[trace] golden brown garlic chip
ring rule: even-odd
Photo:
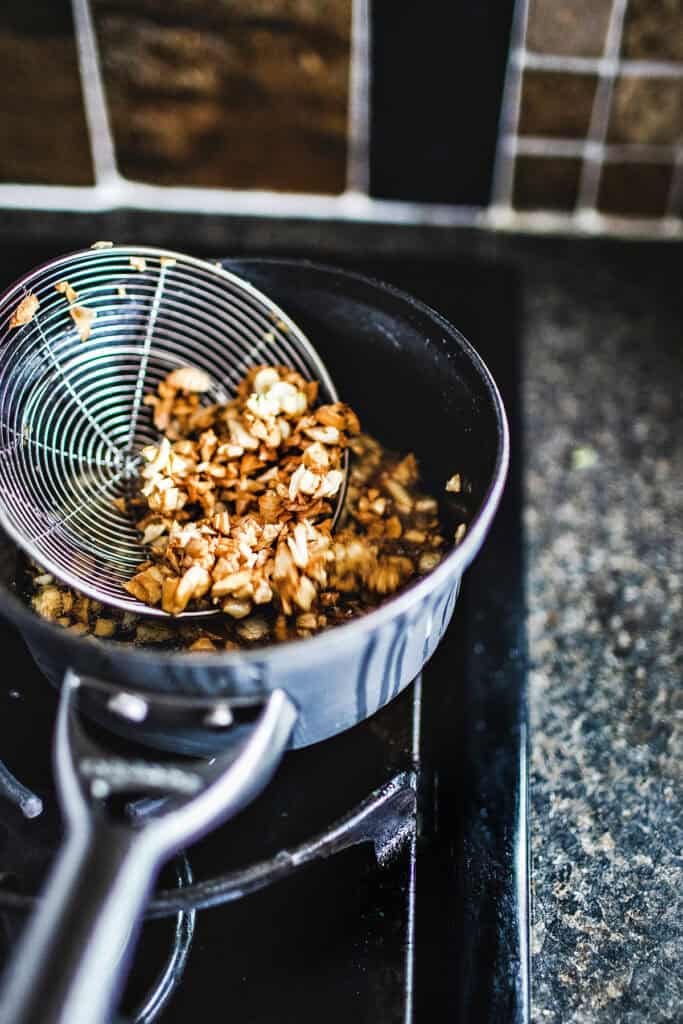
[[[39,300],[35,294],[30,293],[19,303],[11,317],[9,324],[10,329],[24,325],[32,321],[39,308]]]
[[[68,311],[74,322],[81,341],[85,342],[90,338],[92,325],[98,314],[95,309],[88,308],[81,306],[74,306]]]

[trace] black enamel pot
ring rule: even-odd
[[[17,625],[39,667],[56,686],[60,684],[68,667],[138,695],[169,694],[218,698],[256,697],[284,688],[299,710],[291,745],[304,747],[350,727],[395,697],[417,674],[436,648],[453,613],[462,574],[483,543],[502,493],[508,462],[508,433],[504,410],[496,385],[478,355],[457,330],[432,309],[396,289],[351,273],[301,262],[244,260],[226,261],[225,266],[271,296],[300,324],[322,356],[342,397],[358,410],[364,428],[398,451],[416,451],[428,487],[442,495],[445,481],[458,471],[472,484],[468,500],[472,516],[465,539],[434,571],[370,614],[310,639],[243,653],[163,653],[75,637],[31,613],[12,593],[15,551],[7,540],[1,550],[0,613]],[[115,714],[103,705],[92,710],[114,730],[163,748],[184,752],[207,753],[218,743],[216,730],[180,726],[152,728],[126,721],[124,701]]]
[[[357,409],[365,429],[396,450],[417,452],[428,490],[443,495],[445,481],[458,471],[468,482],[468,529],[464,540],[433,571],[369,614],[309,639],[245,652],[163,653],[73,635],[35,615],[13,592],[18,555],[9,540],[0,542],[0,613],[18,627],[41,670],[62,691],[56,737],[56,783],[66,823],[66,842],[47,883],[40,906],[23,935],[0,996],[0,1019],[8,1024],[104,1024],[114,1008],[144,905],[162,860],[237,813],[267,784],[287,747],[313,744],[357,724],[393,698],[416,676],[436,648],[452,616],[462,575],[483,543],[501,497],[508,464],[508,430],[500,393],[481,359],[459,332],[432,309],[395,289],[354,274],[305,263],[245,260],[226,262],[228,268],[268,294],[300,324],[322,356],[341,396]],[[80,710],[133,740],[178,753],[219,754],[206,761],[156,762],[120,754],[94,742],[81,727]],[[120,798],[142,793],[160,796],[162,808],[142,827],[126,818]],[[111,952],[126,947],[128,954],[118,959]]]

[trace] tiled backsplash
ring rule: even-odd
[[[521,210],[555,210],[583,214],[594,212],[620,217],[674,218],[681,217],[683,145],[683,3],[679,0],[529,0],[511,50],[507,95],[511,109],[501,147],[503,161],[509,163],[497,200]]]
[[[117,208],[396,221],[400,223],[467,223],[493,227],[683,235],[683,0],[480,0],[429,1],[420,7],[373,0],[3,0],[0,19],[0,207],[97,210]]]

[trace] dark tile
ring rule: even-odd
[[[350,38],[350,0],[245,0],[240,4],[217,4],[211,0],[130,3],[126,0],[95,0],[94,6],[121,172],[130,178],[167,184],[335,193],[345,188],[348,85]]]
[[[550,54],[580,56],[598,56],[602,54],[613,0],[530,0],[526,39],[526,46],[530,51]]]
[[[87,129],[83,109],[76,50],[73,38],[70,4],[65,0],[37,0],[33,2],[5,0],[0,11],[0,123],[2,127],[2,145],[0,149],[0,181],[80,185],[93,183],[93,177]]]
[[[606,163],[602,169],[597,208],[602,212],[627,216],[656,217],[663,216],[666,212],[672,176],[672,165],[664,164]]]
[[[442,0],[426,4],[378,0],[371,4],[371,58],[370,191],[373,196],[486,207],[489,201],[514,0]]]
[[[659,144],[678,144],[683,136],[683,79],[621,76],[615,84],[611,108],[608,135],[608,141]]]
[[[519,209],[545,209],[565,211],[573,210],[577,198],[582,162],[578,158],[522,156],[517,157],[515,164],[513,196],[513,206]]]
[[[598,76],[547,71],[527,70],[523,76],[519,131],[519,135],[530,135],[582,139],[586,137],[588,131]]]
[[[664,60],[683,60],[683,0],[630,0],[626,13],[622,43],[622,56],[633,59]]]

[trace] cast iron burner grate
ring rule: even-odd
[[[281,880],[319,858],[327,858],[362,843],[372,843],[377,864],[385,865],[415,833],[415,776],[413,772],[403,772],[372,794],[355,809],[325,832],[290,850],[281,850],[273,857],[209,880],[195,883],[187,856],[182,854],[173,864],[175,888],[158,891],[149,905],[146,916],[148,920],[176,915],[170,950],[152,988],[130,1017],[131,1024],[151,1024],[162,1012],[182,978],[194,936],[196,911],[240,899]],[[33,896],[9,887],[20,881],[25,861],[26,844],[17,839],[11,816],[0,827],[6,837],[2,848],[3,862],[11,869],[0,876],[0,922],[3,950],[8,953],[20,926],[11,911],[29,911],[35,902]],[[16,782],[10,779],[10,794],[16,795]],[[27,791],[21,786],[20,799],[25,802]],[[29,793],[28,799],[39,800]]]
[[[415,750],[410,747],[417,735],[411,719],[417,708],[415,690],[409,699],[398,702],[376,719],[367,738],[349,735],[331,743],[336,749],[326,752],[329,781],[321,792],[306,752],[290,754],[282,770],[288,776],[284,786],[277,782],[232,826],[228,826],[201,843],[191,855],[202,867],[202,881],[194,881],[187,858],[179,858],[162,879],[162,886],[148,907],[147,920],[176,916],[170,952],[164,953],[169,929],[144,930],[139,949],[145,946],[142,969],[136,972],[125,1004],[143,1004],[127,1018],[143,1024],[156,1020],[182,978],[193,937],[196,910],[234,902],[287,878],[307,866],[363,845],[364,872],[374,864],[387,865],[415,837]],[[24,912],[33,907],[37,887],[55,851],[59,837],[59,821],[50,779],[49,731],[56,703],[55,695],[24,654],[17,650],[17,657],[23,660],[22,689],[5,698],[11,703],[2,725],[17,738],[34,729],[31,763],[23,762],[34,787],[43,795],[44,813],[38,818],[26,819],[7,800],[0,808],[0,910],[5,954],[17,936]],[[354,799],[368,781],[381,779],[385,781],[329,825],[330,813]],[[145,998],[141,993],[144,970],[149,961],[164,962]],[[304,830],[325,819],[325,826],[316,833],[304,836]],[[349,767],[354,755],[362,754],[363,771]],[[300,816],[295,805],[303,799],[309,811]],[[172,888],[163,887],[169,875],[174,883]],[[6,733],[3,750],[12,750]],[[23,788],[18,795],[25,801],[28,793]]]
[[[528,1017],[525,646],[519,478],[518,373],[516,288],[513,276],[497,267],[425,261],[353,265],[355,269],[395,282],[443,311],[479,349],[500,385],[510,415],[513,458],[511,479],[489,540],[464,581],[452,626],[419,683],[367,722],[323,744],[288,754],[272,785],[239,819],[191,849],[192,871],[208,903],[214,894],[231,901],[197,915],[193,944],[180,983],[157,1018],[167,1024],[222,1017],[266,1024],[297,1018],[297,1022],[421,1024],[434,1020],[526,1023]],[[17,809],[0,802],[0,872],[12,872],[12,859],[22,870],[4,882],[30,896],[39,883],[61,827],[51,792],[49,756],[55,697],[10,629],[0,626],[4,660],[14,668],[0,697],[0,754],[19,779],[46,801],[43,815],[26,821]],[[123,1010],[128,1020],[157,983],[159,965],[169,963],[169,919],[151,919],[144,926]],[[164,875],[159,910],[175,913],[185,902],[172,874]],[[21,916],[6,912],[0,915],[6,942],[12,942]],[[21,270],[22,257],[15,248],[5,260],[7,281]],[[42,254],[29,252],[23,261],[27,267],[38,262]],[[216,878],[224,879],[219,894],[211,889]]]

